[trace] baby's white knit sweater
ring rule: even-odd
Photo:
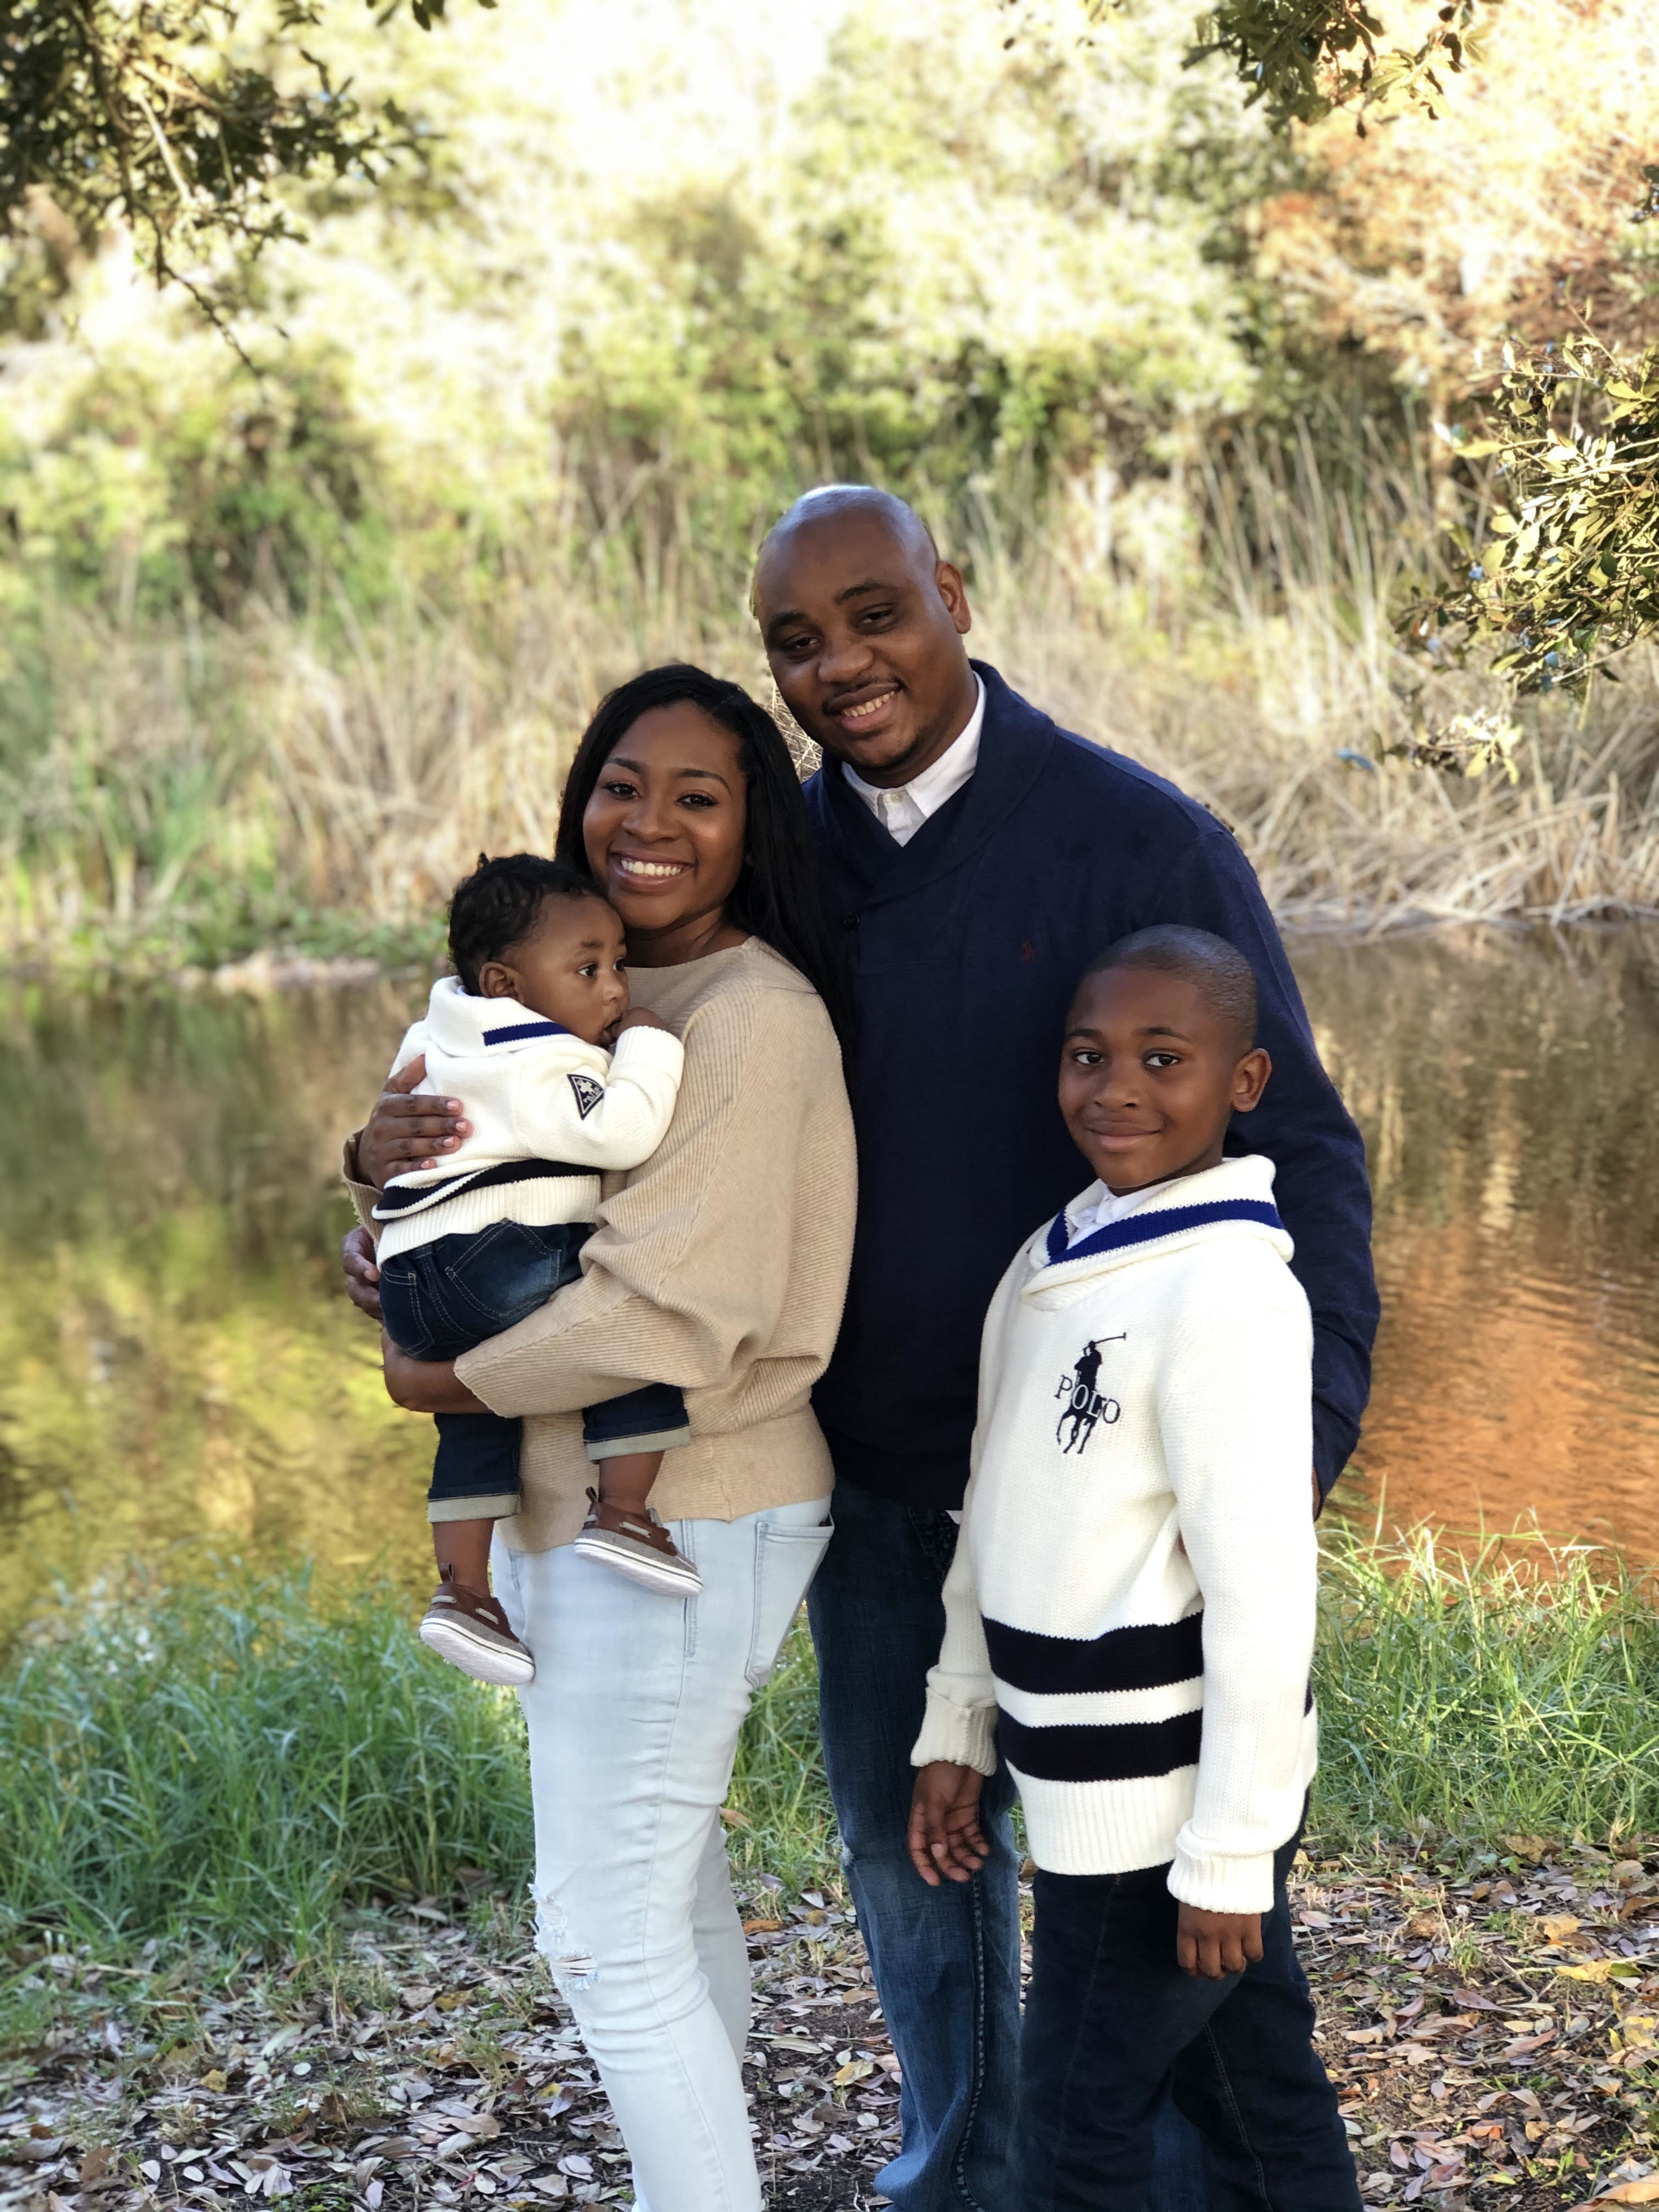
[[[1307,1299],[1287,1265],[1292,1247],[1272,1202],[1273,1165],[1253,1155],[1154,1188],[1134,1210],[1073,1243],[1071,1219],[1103,1195],[1097,1182],[1023,1246],[998,1289],[983,1329],[978,1422],[963,1527],[945,1589],[946,1632],[913,1761],[950,1760],[993,1772],[998,1743],[1018,1783],[1036,1863],[1059,1874],[1121,1873],[1171,1862],[1170,1891],[1206,1910],[1244,1912],[1271,1909],[1273,1854],[1294,1832],[1317,1759],[1317,1723],[1308,1686],[1315,1629],[1316,1546],[1310,1508],[1311,1327]]]
[[[600,1201],[602,1172],[636,1168],[659,1147],[672,1117],[684,1061],[681,1042],[667,1030],[638,1025],[623,1032],[612,1054],[508,1000],[470,996],[454,976],[434,983],[425,1018],[410,1028],[398,1049],[392,1074],[423,1054],[427,1069],[416,1093],[460,1098],[472,1132],[440,1167],[392,1178],[375,1208],[380,1261],[447,1235],[472,1233],[505,1218],[532,1226],[592,1221]]]

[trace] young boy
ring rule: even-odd
[[[526,854],[487,860],[456,889],[448,919],[453,975],[434,984],[426,1016],[405,1034],[392,1073],[424,1054],[422,1091],[463,1098],[473,1132],[441,1166],[392,1178],[375,1209],[383,1324],[398,1348],[415,1358],[451,1359],[514,1324],[578,1276],[605,1170],[636,1167],[659,1146],[673,1112],[684,1062],[681,1043],[648,1010],[629,1007],[622,922],[594,881],[551,860]],[[428,1504],[441,1582],[418,1632],[428,1646],[477,1679],[519,1685],[534,1679],[534,1662],[489,1593],[487,1562],[495,1520],[518,1510],[520,1422],[482,1413],[436,1416],[439,1442]],[[678,1595],[696,1593],[701,1582],[647,1503],[665,1448],[686,1442],[690,1431],[680,1391],[653,1383],[586,1410],[584,1438],[600,1471],[576,1549],[647,1585]]]
[[[1210,933],[1169,925],[1121,939],[1084,975],[1066,1021],[1059,1097],[1071,1135],[1099,1178],[1020,1251],[998,1290],[985,1325],[972,1480],[945,1595],[946,1632],[918,1744],[909,1849],[924,1881],[967,1881],[985,1858],[976,1801],[1000,1749],[1021,1790],[1036,1873],[1033,1968],[1023,2033],[1017,2166],[1022,2212],[1141,2212],[1152,2172],[1153,2119],[1167,2091],[1203,2133],[1212,2203],[1291,2212],[1353,2212],[1361,2200],[1334,2094],[1312,2046],[1313,2007],[1292,1948],[1285,1887],[1316,1759],[1316,1723],[1308,1686],[1315,1626],[1316,1546],[1310,1513],[1311,1328],[1263,1158],[1223,1158],[1231,1118],[1257,1105],[1271,1069],[1255,1042],[1255,985],[1244,957]]]

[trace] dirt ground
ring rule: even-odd
[[[6,1969],[13,2056],[0,2063],[0,2212],[222,2212],[241,2198],[295,2197],[300,2207],[401,2212],[495,2198],[504,2209],[630,2202],[626,2154],[609,2107],[515,1911],[483,1899],[428,1900],[349,1923],[331,1959],[205,1972],[188,1960],[114,1966],[82,1950],[25,1949]],[[1659,1854],[1626,1858],[1511,1838],[1504,1852],[1445,1864],[1388,1856],[1304,1865],[1293,1895],[1301,1943],[1321,2006],[1321,2049],[1339,2091],[1367,2203],[1536,2212],[1590,2203],[1659,2203],[1659,2160],[1652,2134],[1659,2051]],[[792,2212],[860,2212],[883,2204],[876,2177],[896,2146],[898,2072],[854,1926],[836,1897],[811,1892],[789,1907],[763,1887],[747,1900],[757,2002],[745,2073],[768,2204]]]

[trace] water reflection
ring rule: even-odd
[[[55,1575],[79,1583],[124,1554],[211,1536],[266,1555],[284,1546],[351,1567],[380,1557],[415,1587],[423,1579],[426,1425],[392,1408],[379,1384],[377,1340],[340,1297],[332,1248],[347,1215],[333,1180],[338,1127],[370,1094],[420,988],[407,983],[258,1000],[155,994],[98,1000],[33,986],[6,1000],[15,1170],[0,1182],[0,1623],[17,1620]],[[1385,1492],[1389,1516],[1506,1525],[1529,1510],[1549,1528],[1612,1539],[1659,1558],[1659,1199],[1653,1167],[1659,1078],[1659,938],[1631,933],[1565,939],[1431,936],[1370,945],[1314,941],[1294,950],[1324,1052],[1364,1129],[1377,1193],[1377,1256],[1386,1307],[1373,1409],[1348,1496],[1358,1508]]]
[[[153,994],[102,1000],[33,987],[5,1000],[13,1171],[0,1182],[0,1624],[15,1620],[58,1576],[79,1584],[113,1559],[208,1536],[267,1557],[284,1547],[354,1566],[380,1556],[413,1578],[424,1544],[421,1471],[427,1437],[384,1399],[374,1334],[343,1302],[329,1250],[347,1216],[333,1178],[343,1102],[372,1097],[411,993],[382,985],[367,992],[248,1000]]]
[[[1647,1559],[1659,1550],[1659,1194],[1654,1165],[1659,1128],[1659,936],[1626,932],[1566,936],[1436,935],[1372,945],[1325,943],[1297,948],[1296,959],[1326,1058],[1365,1133],[1376,1201],[1376,1254],[1384,1307],[1373,1401],[1350,1498],[1385,1500],[1389,1518],[1507,1528],[1530,1512],[1549,1530],[1619,1542]]]

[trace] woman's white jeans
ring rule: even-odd
[[[528,1726],[535,1822],[538,1942],[599,2070],[631,2156],[641,2212],[760,2212],[762,2202],[740,2072],[750,2011],[748,1953],[730,1887],[720,1814],[751,1692],[764,1681],[830,1538],[829,1499],[769,1510],[731,1522],[701,1520],[673,1524],[675,1540],[703,1580],[700,1596],[678,1600],[641,1587],[568,1547],[533,1554],[495,1548],[495,1592],[538,1663],[535,1682],[520,1693]]]

